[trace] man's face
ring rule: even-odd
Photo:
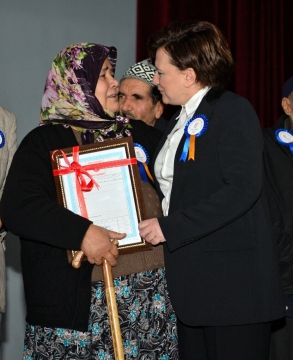
[[[119,95],[119,106],[124,115],[132,119],[136,120],[140,120],[144,121],[147,125],[153,126],[155,122],[161,115],[163,111],[163,105],[159,102],[154,105],[151,96],[151,86],[144,82],[140,80],[132,78],[127,78],[122,80],[120,84]]]

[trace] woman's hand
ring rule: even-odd
[[[140,236],[144,238],[145,240],[153,245],[157,245],[161,242],[165,242],[166,240],[164,237],[157,218],[153,218],[151,219],[145,220],[139,223],[138,227],[140,231]]]
[[[122,239],[126,236],[125,232],[124,234],[108,230],[102,227],[91,224],[86,233],[84,237],[81,245],[81,249],[87,257],[87,258],[90,263],[100,265],[102,262],[102,258],[104,258],[109,262],[111,266],[115,266],[117,263],[116,259],[118,256],[118,250],[117,246],[112,243],[110,239]]]

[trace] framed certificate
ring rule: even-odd
[[[93,144],[78,146],[57,150],[51,153],[53,170],[59,203],[76,214],[86,217],[96,225],[118,232],[128,234],[125,238],[119,241],[119,254],[152,249],[151,245],[139,236],[138,223],[145,218],[145,208],[142,195],[141,182],[132,137],[127,137]]]

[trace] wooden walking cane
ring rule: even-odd
[[[103,258],[102,260],[102,264],[104,280],[108,313],[110,321],[110,326],[112,337],[113,346],[114,350],[115,360],[124,360],[124,352],[120,327],[117,307],[113,281],[112,268],[108,261]],[[84,255],[83,251],[77,251],[74,256],[72,260],[72,265],[74,268],[78,268],[81,266],[81,262]],[[113,240],[113,244],[118,245],[118,240]]]

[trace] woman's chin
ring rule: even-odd
[[[118,98],[116,99],[114,99],[110,101],[108,101],[107,106],[107,110],[109,110],[111,112],[115,113],[119,111],[119,105]]]

